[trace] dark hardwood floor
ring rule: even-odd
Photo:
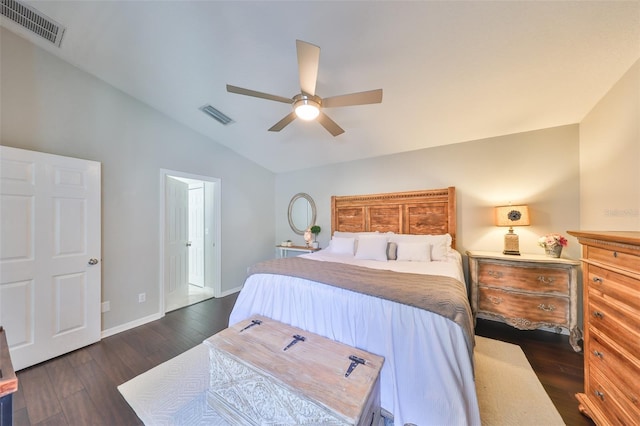
[[[167,314],[164,318],[104,339],[98,343],[18,372],[19,390],[13,395],[14,425],[140,425],[140,421],[116,388],[120,384],[198,344],[208,337],[225,328],[236,294],[219,299],[211,299]],[[520,345],[567,425],[594,425],[591,421],[579,413],[574,394],[582,389],[582,354],[576,354],[569,345],[567,336],[539,331],[519,331],[502,324],[478,320],[477,335],[498,339]]]

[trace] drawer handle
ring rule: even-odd
[[[613,257],[617,258],[618,256],[618,254],[615,250],[613,253]]]
[[[595,396],[599,398],[603,401],[604,401],[604,395],[605,397],[604,393],[598,390],[595,390],[594,392]]]
[[[596,350],[594,350],[593,353],[595,356],[600,358],[603,359],[603,355],[604,355],[603,353]]]
[[[594,311],[593,314],[593,316],[600,319],[604,318],[604,314],[602,312],[598,311]]]
[[[498,279],[503,277],[503,273],[499,271],[497,271],[490,270],[487,272],[489,276],[496,278],[498,278]]]
[[[555,280],[554,278],[550,277],[538,276],[537,280],[543,283],[544,284],[551,285]]]
[[[555,306],[551,305],[552,304],[547,305],[543,304],[539,304],[541,305],[538,305],[538,308],[544,311],[550,312],[555,310],[556,309]]]
[[[489,296],[487,297],[490,302],[497,305],[498,303],[499,305],[502,301],[502,298],[494,296]]]
[[[593,277],[593,282],[596,283],[602,284],[603,283],[603,279],[599,277]]]

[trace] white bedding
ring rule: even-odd
[[[229,320],[230,326],[254,314],[260,314],[274,319],[385,357],[385,361],[381,373],[381,406],[393,415],[396,426],[411,423],[418,425],[481,425],[473,375],[473,361],[469,356],[463,331],[458,325],[439,315],[406,305],[299,278],[269,274],[256,274],[249,277],[239,295]],[[450,249],[446,261],[430,262],[380,262],[356,259],[352,256],[333,254],[321,251],[304,257],[321,261],[337,261],[380,269],[390,269],[402,272],[437,274],[455,277],[463,282],[461,256]]]

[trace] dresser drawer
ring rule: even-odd
[[[615,305],[608,303],[606,299],[590,289],[589,294],[589,302],[585,316],[585,321],[589,321],[589,326],[596,329],[607,337],[616,341],[620,347],[632,354],[636,354],[640,353],[640,322],[637,317],[633,318],[633,313],[619,305]]]
[[[604,297],[616,299],[616,303],[622,303],[626,305],[637,312],[636,319],[640,322],[640,297],[638,294],[638,281],[628,276],[624,275],[592,265],[588,265],[587,280],[590,290],[596,291]]]
[[[595,329],[591,329],[591,338],[588,353],[584,355],[589,357],[589,364],[591,369],[598,371],[616,385],[627,404],[633,407],[637,410],[640,410],[640,382],[637,380],[630,380],[629,378],[640,378],[640,360],[632,354],[622,353],[617,349],[615,344],[605,337],[600,335]]]
[[[512,320],[508,322],[518,328],[524,329],[535,328],[543,324],[568,326],[568,318],[569,298],[555,296],[527,294],[516,292],[511,292],[489,287],[479,287],[479,312],[495,314]]]
[[[590,400],[596,405],[605,413],[608,425],[633,425],[637,424],[637,419],[640,418],[640,411],[633,407],[628,405],[615,385],[605,376],[596,370],[591,370],[588,382],[588,387],[584,390]]]
[[[594,261],[620,269],[622,269],[640,274],[640,255],[621,252],[615,250],[605,249],[598,247],[588,247],[588,259]]]
[[[519,266],[514,264],[508,265],[481,262],[478,267],[478,280],[481,285],[503,287],[527,291],[556,293],[565,295],[569,293],[569,274],[568,270],[559,268]]]

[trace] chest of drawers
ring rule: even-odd
[[[581,350],[578,342],[581,337],[581,332],[577,324],[577,268],[581,262],[573,260],[560,258],[552,258],[542,255],[527,255],[515,256],[492,252],[468,251],[471,288],[471,305],[474,316],[503,322],[519,329],[533,329],[544,327],[566,328],[570,334],[570,343],[576,352]]]
[[[627,425],[636,424],[640,418],[640,325],[640,232],[599,232],[569,231],[570,235],[576,236],[583,247],[584,353],[585,384],[584,392],[576,395],[580,411],[592,418],[597,425]]]

